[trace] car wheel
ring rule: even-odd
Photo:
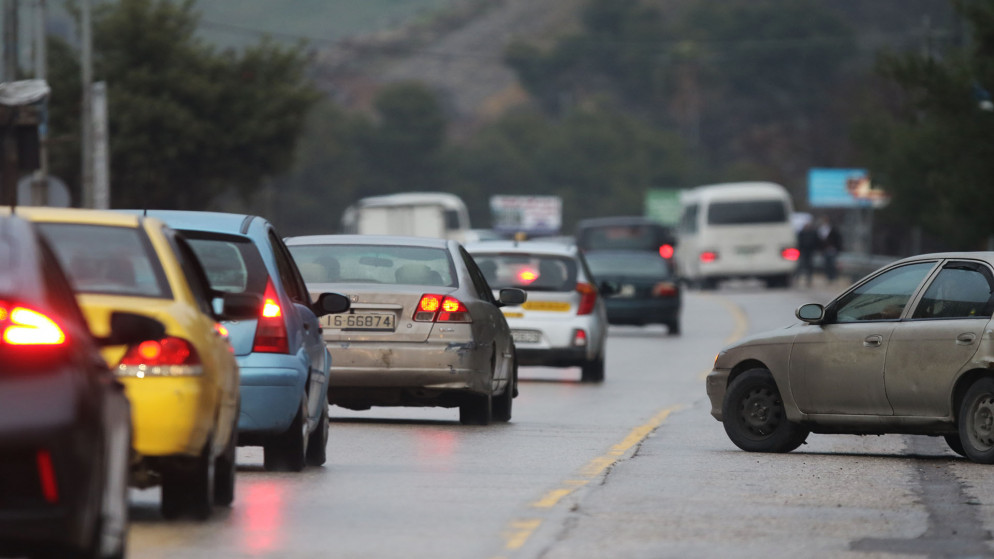
[[[512,409],[514,393],[516,389],[517,379],[517,365],[512,365],[511,375],[503,392],[500,396],[494,399],[492,407],[492,416],[495,421],[504,422],[510,421],[512,414]]]
[[[200,520],[206,520],[212,512],[214,492],[215,461],[211,455],[209,442],[197,458],[185,464],[178,464],[162,472],[162,491],[161,512],[166,519],[174,519],[186,514]]]
[[[301,471],[305,465],[305,448],[307,436],[304,405],[302,403],[290,426],[285,432],[273,438],[264,445],[264,468],[268,471],[290,471],[294,472]]]
[[[581,382],[588,383],[603,382],[605,373],[604,356],[602,355],[581,365]]]
[[[668,335],[672,336],[676,336],[681,334],[681,325],[679,319],[675,319],[667,323]]]
[[[460,423],[467,425],[487,425],[491,423],[492,417],[492,395],[467,394],[464,401],[459,406]]]
[[[958,429],[964,455],[974,462],[988,464],[994,463],[994,379],[985,377],[975,381],[964,395],[959,408]]]
[[[966,456],[964,448],[961,440],[959,435],[945,435],[944,438],[948,446],[952,450],[957,454],[961,456]]]
[[[308,442],[306,456],[306,464],[312,466],[321,466],[326,462],[329,428],[328,405],[322,401],[322,409],[319,420],[319,424],[311,434]]]
[[[781,396],[770,372],[766,369],[751,369],[736,377],[729,386],[723,405],[723,423],[726,433],[734,444],[743,450],[754,452],[789,452],[804,443],[809,431],[787,419]]]
[[[227,507],[233,503],[235,494],[236,460],[237,434],[237,425],[235,425],[232,432],[223,454],[217,458],[215,466],[214,499],[215,504]]]

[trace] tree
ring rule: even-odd
[[[875,181],[892,193],[892,202],[886,211],[896,220],[922,226],[925,231],[941,237],[956,249],[983,249],[994,234],[994,196],[991,192],[990,177],[994,176],[994,112],[983,102],[994,89],[994,6],[991,2],[964,0],[955,3],[970,28],[968,45],[943,52],[888,54],[881,56],[879,73],[898,87],[892,96],[881,97],[877,109],[861,120],[857,136]]]
[[[125,0],[100,5],[93,17],[95,77],[108,83],[112,206],[204,209],[222,192],[232,190],[247,196],[267,177],[288,168],[307,111],[320,96],[307,79],[307,59],[302,46],[287,48],[265,40],[240,52],[215,50],[195,37],[198,20],[193,0]],[[78,126],[79,88],[53,94],[52,129],[69,131]],[[52,65],[53,83],[71,83],[73,79],[59,73],[72,70]]]

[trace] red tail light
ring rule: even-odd
[[[654,285],[652,289],[652,296],[657,297],[672,296],[677,294],[677,287],[675,284],[667,282],[662,282]]]
[[[462,302],[455,298],[436,294],[424,294],[421,298],[415,311],[413,319],[419,322],[472,322],[468,309]]]
[[[203,370],[197,351],[189,341],[178,337],[168,337],[157,340],[148,340],[129,348],[119,364],[117,370],[118,375],[142,378],[150,376],[186,376],[202,374]]]
[[[669,244],[664,244],[659,247],[659,253],[661,257],[665,259],[669,259],[673,257],[675,250],[673,246]]]
[[[287,330],[284,320],[279,298],[271,278],[267,282],[264,294],[264,302],[261,314],[258,321],[252,352],[269,353],[289,353],[289,344]]]
[[[718,254],[713,251],[705,251],[701,252],[699,258],[702,263],[710,263],[716,261],[718,258]]]
[[[39,450],[36,455],[36,461],[41,491],[43,496],[48,503],[55,504],[59,501],[58,486],[55,471],[50,452],[46,450]]]
[[[781,254],[784,259],[790,261],[795,261],[799,260],[800,252],[797,248],[789,247],[782,250]]]
[[[576,286],[576,291],[581,295],[581,299],[578,308],[577,314],[580,315],[592,314],[597,300],[598,293],[596,288],[592,284],[580,282]]]
[[[38,311],[21,306],[9,305],[5,302],[0,302],[0,330],[3,342],[10,345],[23,346],[54,346],[66,344],[66,337],[62,329],[53,319]]]

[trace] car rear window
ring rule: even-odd
[[[306,283],[330,283],[341,282],[350,283],[405,284],[452,287],[457,285],[453,264],[448,251],[444,249],[425,247],[382,245],[323,244],[319,245],[293,245],[288,247]]]
[[[205,271],[212,288],[221,291],[239,293],[264,294],[268,276],[265,265],[257,248],[251,240],[243,236],[185,230],[181,234],[186,238]]]
[[[577,277],[577,264],[574,259],[560,256],[513,253],[500,253],[498,254],[474,254],[473,257],[491,287],[495,289],[513,287],[529,290],[554,291],[572,291],[576,289]]]
[[[38,223],[56,254],[63,268],[67,273],[75,291],[85,293],[169,298],[171,294],[160,262],[143,230],[131,227],[59,223]]]
[[[586,253],[586,262],[595,278],[616,276],[655,278],[670,276],[671,272],[669,265],[662,257],[650,257],[639,254],[606,253]]]
[[[662,244],[672,243],[671,232],[665,226],[650,224],[620,224],[618,225],[592,226],[582,227],[579,232],[578,245],[582,250],[632,250],[657,251]]]
[[[716,202],[709,204],[707,216],[708,223],[714,225],[736,225],[747,224],[780,223],[786,222],[788,218],[785,203],[781,200],[757,200],[755,201]]]

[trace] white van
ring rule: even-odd
[[[342,219],[342,233],[353,234],[403,235],[452,239],[463,242],[470,227],[468,211],[464,202],[454,194],[439,192],[411,192],[363,198],[345,210]]]
[[[704,288],[714,288],[720,280],[736,278],[761,278],[769,287],[784,287],[788,285],[797,265],[798,255],[796,235],[790,220],[793,209],[791,197],[784,187],[771,182],[738,182],[701,186],[685,191],[681,198],[682,213],[678,231],[679,243],[676,254],[679,269],[684,280]]]

